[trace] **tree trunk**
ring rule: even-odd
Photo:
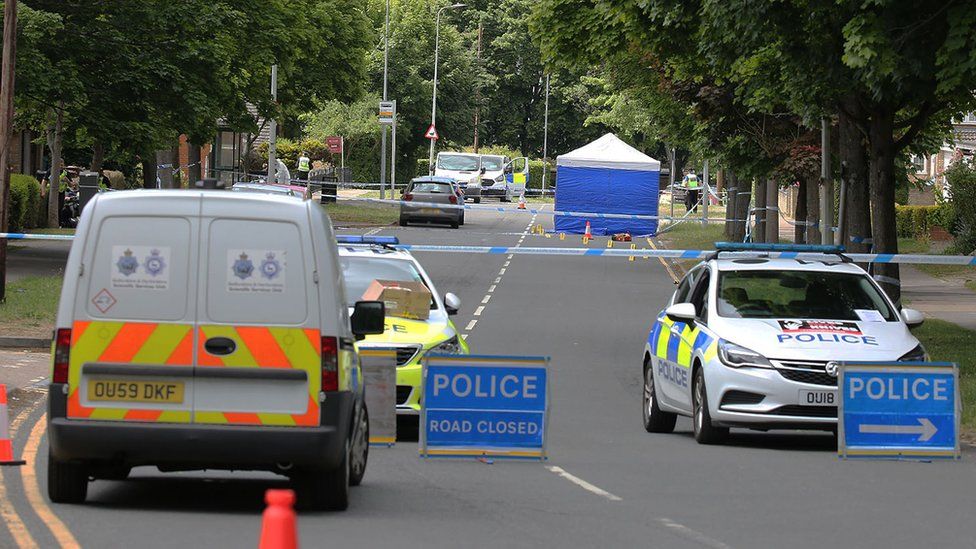
[[[766,231],[767,213],[766,209],[767,205],[767,195],[766,191],[767,181],[764,177],[756,180],[753,190],[756,214],[756,223],[752,232],[752,238],[753,242],[762,243],[766,242]]]
[[[807,211],[808,207],[807,200],[807,187],[809,183],[806,178],[800,178],[799,183],[794,211],[794,242],[798,244],[802,244],[806,243],[806,227],[804,223],[807,217]]]
[[[156,154],[152,147],[146,147],[144,151],[141,154],[143,178],[143,188],[148,189],[153,189],[157,188],[157,169]]]
[[[100,180],[104,162],[105,150],[102,141],[96,139],[93,145],[93,153],[90,170],[98,174]]]
[[[62,151],[63,115],[63,100],[55,111],[55,122],[54,127],[47,130],[47,142],[51,155],[51,164],[50,168],[47,216],[48,228],[59,228],[59,208],[60,174],[63,168]]]
[[[188,141],[187,145],[188,149],[188,183],[191,188],[197,181],[201,181],[202,177],[200,147],[192,142]]]
[[[812,244],[819,244],[821,240],[819,225],[820,218],[819,203],[820,188],[819,187],[819,178],[812,178],[807,181],[806,190],[806,202],[807,206],[806,223],[806,242]]]
[[[845,233],[842,242],[848,250],[854,253],[868,253],[871,248],[870,240],[872,233],[871,228],[870,189],[868,179],[868,157],[864,137],[849,114],[844,110],[849,110],[852,106],[847,109],[842,109],[839,115],[839,128],[840,158],[842,169],[842,178],[846,179]]]
[[[738,189],[735,198],[734,217],[734,222],[732,240],[735,242],[742,242],[745,240],[746,228],[749,221],[749,209],[751,198],[751,188],[747,187],[745,182],[740,180],[738,183]]]
[[[895,172],[894,113],[884,108],[877,108],[872,114],[869,127],[870,150],[869,177],[872,231],[875,253],[896,254],[898,250],[895,216]],[[900,282],[898,265],[893,263],[875,263],[874,268],[874,277],[895,303],[900,305]]]

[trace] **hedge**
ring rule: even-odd
[[[542,188],[542,177],[544,165],[542,160],[529,160],[529,188]],[[429,162],[427,158],[423,158],[417,160],[417,176],[426,176],[429,172]],[[547,188],[551,188],[555,186],[556,180],[556,173],[554,169],[548,174],[546,182]],[[549,162],[550,169],[554,168],[553,163]]]
[[[40,187],[36,179],[28,175],[20,174],[10,174],[10,204],[8,224],[9,232],[21,232],[27,229],[37,228],[38,212],[41,204]]]
[[[954,216],[952,207],[948,205],[924,206],[908,206],[896,205],[896,228],[898,237],[908,237],[919,238],[928,236],[932,227],[938,226],[948,231],[953,232]]]

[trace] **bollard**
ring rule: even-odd
[[[268,505],[263,515],[259,546],[259,549],[297,549],[297,531],[296,516],[293,508],[296,498],[294,491],[287,489],[267,489],[265,496],[265,500]]]
[[[12,443],[9,433],[9,421],[7,407],[7,402],[6,385],[0,383],[0,466],[12,466],[23,465],[27,462],[23,460],[18,460],[14,459]]]

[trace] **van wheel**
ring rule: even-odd
[[[303,506],[316,510],[337,511],[343,511],[348,508],[350,483],[349,468],[350,442],[346,440],[343,451],[343,457],[337,468],[333,470],[316,470],[310,471],[295,478],[295,487],[303,501]]]
[[[453,229],[458,229],[460,224],[459,221],[455,221],[451,223],[450,226]]]
[[[80,463],[66,462],[58,460],[48,455],[48,495],[53,503],[82,503],[86,500],[89,477],[86,466]]]
[[[401,217],[399,219],[399,225],[405,227],[409,224],[408,223],[406,219],[407,218]]]
[[[708,400],[704,377],[703,370],[700,366],[696,371],[692,396],[694,436],[698,443],[709,445],[722,443],[729,433],[729,428],[721,428],[713,426],[709,411]]]
[[[359,486],[362,482],[365,473],[368,460],[369,448],[369,423],[368,410],[364,401],[360,408],[355,423],[355,429],[353,433],[353,437],[350,460],[350,477],[349,482],[351,486]]]
[[[653,375],[653,370],[650,359],[645,361],[644,368],[643,409],[643,421],[644,427],[647,432],[659,433],[669,433],[673,432],[677,418],[676,414],[665,412],[658,407],[656,392]]]

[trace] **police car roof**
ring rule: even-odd
[[[384,258],[410,260],[414,259],[412,255],[408,251],[404,250],[393,249],[376,244],[367,244],[353,243],[355,244],[340,243],[338,246],[339,255],[350,257],[380,257]]]
[[[746,256],[734,257],[725,256],[713,261],[719,271],[766,270],[820,271],[825,271],[841,273],[864,274],[863,269],[853,263],[843,262],[838,256],[825,255],[820,259],[814,258],[808,259],[778,258],[758,257],[754,255],[750,257]]]

